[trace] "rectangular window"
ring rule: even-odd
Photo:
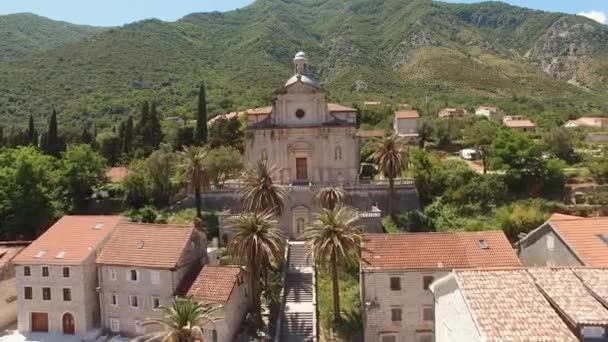
[[[209,332],[209,337],[211,342],[218,342],[218,334],[216,329],[211,329]]]
[[[45,277],[49,277],[49,268],[47,267],[42,267],[42,276]]]
[[[25,276],[29,276],[27,277],[31,276],[31,268],[29,266],[25,266],[23,270],[23,275]]]
[[[546,246],[548,250],[553,251],[555,247],[555,240],[553,236],[548,234],[546,242]]]
[[[151,283],[154,285],[159,285],[160,283],[160,273],[157,271],[151,271]]]
[[[131,295],[130,297],[129,295],[129,303],[131,307],[136,308],[138,307],[138,297],[136,296]]]
[[[426,321],[434,321],[434,311],[433,307],[426,307],[424,308],[423,309],[423,320]]]
[[[391,320],[394,322],[401,321],[402,319],[402,309],[400,308],[392,308],[391,311]]]
[[[428,290],[430,286],[433,282],[434,281],[434,277],[432,276],[424,276],[423,279],[423,288],[424,290]]]
[[[120,332],[120,324],[118,319],[114,318],[110,318],[110,330],[115,333],[116,333]]]
[[[63,291],[63,300],[66,301],[71,301],[71,289],[67,288],[64,288]]]
[[[135,282],[137,282],[139,279],[139,272],[136,270],[130,270],[128,273],[129,280]]]
[[[69,278],[70,276],[70,268],[68,267],[63,267],[62,274],[63,272],[63,277],[65,278]]]
[[[115,270],[113,269],[111,269],[109,270],[110,278],[112,281],[116,281],[117,279],[117,274]]]
[[[158,309],[160,306],[160,298],[155,296],[153,296],[152,299],[152,308],[154,309]]]
[[[33,295],[32,287],[24,287],[24,299],[29,300],[31,300]]]
[[[399,277],[391,277],[390,280],[390,287],[392,291],[400,291],[401,289],[401,278]]]
[[[111,294],[111,305],[113,306],[117,306],[118,304],[117,295],[115,294]]]
[[[48,301],[52,300],[51,299],[51,289],[47,287],[43,288],[42,289],[43,300]]]

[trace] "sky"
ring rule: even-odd
[[[246,6],[254,0],[116,0],[0,0],[0,15],[13,13],[30,12],[56,20],[60,20],[78,24],[83,24],[101,26],[118,26],[147,18],[156,18],[168,21],[174,21],[188,14],[196,12],[226,11]],[[608,15],[608,0],[502,0],[514,5],[543,10],[585,15],[607,25]],[[480,2],[476,0],[442,0],[449,2],[463,2],[467,3]]]

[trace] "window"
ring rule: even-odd
[[[63,277],[65,278],[69,278],[70,276],[70,268],[68,267],[63,267],[62,274],[63,272]]]
[[[426,321],[434,321],[434,311],[433,307],[426,307],[424,308],[423,309],[423,320]]]
[[[43,300],[48,301],[52,300],[51,299],[51,289],[47,287],[43,288],[42,289]]]
[[[430,286],[433,282],[434,281],[434,277],[432,276],[424,276],[423,279],[423,288],[424,290],[428,290]]]
[[[25,266],[23,270],[23,275],[26,276],[31,276],[31,268],[29,266]]]
[[[380,342],[397,342],[397,335],[395,334],[381,334],[380,337]]]
[[[120,324],[118,319],[114,318],[110,318],[110,330],[115,333],[116,333],[120,332]]]
[[[67,288],[64,288],[63,291],[63,301],[71,301],[71,289]]]
[[[489,247],[488,242],[484,239],[480,239],[479,241],[479,245],[481,249],[489,249]]]
[[[45,277],[49,277],[49,268],[47,267],[42,267],[42,276]]]
[[[109,270],[110,278],[112,281],[116,281],[117,279],[117,274],[115,270],[113,269],[111,269]]]
[[[341,160],[342,158],[342,151],[340,146],[337,146],[335,149],[335,160]]]
[[[548,234],[546,242],[546,247],[548,250],[553,251],[555,247],[555,240],[554,236]]]
[[[400,291],[401,289],[401,278],[399,277],[391,277],[390,280],[390,287],[392,291]]]
[[[402,319],[402,309],[400,308],[392,308],[391,311],[391,321],[396,322],[401,321]]]
[[[130,270],[128,273],[128,279],[134,282],[137,282],[139,279],[139,272],[136,270]]]
[[[32,287],[24,287],[24,299],[29,300],[31,300],[33,295]]]
[[[152,308],[154,309],[158,309],[160,306],[160,298],[155,296],[153,296],[152,299]]]
[[[137,308],[138,306],[138,297],[136,296],[131,295],[130,297],[129,295],[129,305],[134,308]]]
[[[419,333],[416,338],[416,342],[430,342],[434,341],[434,337],[433,333]]]
[[[211,342],[218,342],[218,335],[217,330],[213,329],[210,329],[209,334],[209,338]]]
[[[111,305],[114,306],[118,306],[118,304],[117,295],[113,293],[111,295]]]
[[[157,271],[151,271],[151,283],[154,285],[159,285],[160,283],[160,273]]]
[[[305,115],[305,114],[304,110],[300,109],[298,109],[295,114],[298,119],[302,119]]]

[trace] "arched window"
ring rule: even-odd
[[[341,160],[342,158],[342,151],[340,146],[337,146],[335,149],[335,160]]]
[[[296,223],[296,230],[298,234],[304,233],[303,232],[305,228],[306,222],[304,218],[300,217],[301,218],[297,218]]]
[[[261,155],[261,159],[265,161],[269,160],[268,159],[268,154],[266,149],[264,149],[266,148],[262,149]]]
[[[303,74],[306,74],[304,75],[308,74],[308,66],[305,62],[305,64],[303,64]]]

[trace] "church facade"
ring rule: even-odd
[[[293,75],[284,86],[273,93],[273,101],[271,106],[247,111],[247,131],[245,153],[247,163],[252,165],[261,160],[266,160],[268,164],[277,168],[277,181],[284,184],[304,185],[313,184],[329,184],[344,185],[357,183],[360,165],[359,144],[356,126],[356,109],[327,102],[327,93],[312,76],[309,60],[305,53],[299,52],[293,60]]]

